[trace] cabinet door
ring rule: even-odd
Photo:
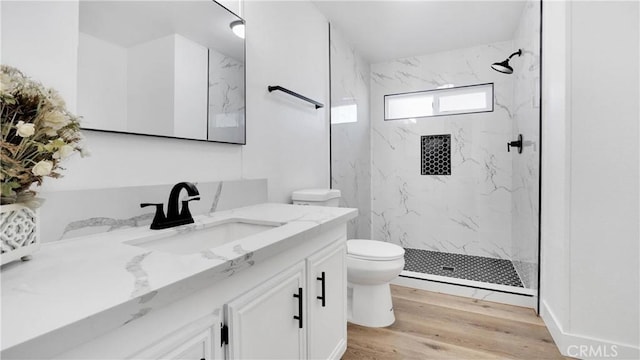
[[[131,357],[133,359],[144,359],[199,360],[204,359],[208,360],[223,359],[223,354],[220,348],[220,338],[221,310],[217,310],[210,315],[196,321],[184,327],[177,330],[136,354]]]
[[[346,349],[347,329],[346,306],[346,243],[342,240],[307,258],[308,313],[309,323],[307,339],[309,359],[339,359]]]
[[[304,261],[277,275],[261,285],[227,304],[227,317],[229,332],[229,340],[228,353],[230,359],[305,359],[306,355],[305,328],[307,324],[305,309],[306,294],[304,290]],[[301,299],[298,294],[302,295]]]
[[[207,359],[205,360],[213,359],[212,354],[212,338],[211,329],[208,329],[193,337],[188,341],[161,357],[161,359],[182,360],[196,360]]]

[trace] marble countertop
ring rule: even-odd
[[[96,326],[96,315],[104,314],[102,322],[122,325],[146,314],[153,307],[168,303],[208,285],[213,281],[231,276],[236,272],[268,257],[280,246],[306,240],[334,226],[345,222],[357,215],[356,209],[275,204],[262,204],[196,217],[194,224],[163,230],[150,230],[146,228],[132,228],[44,244],[31,261],[10,263],[2,267],[1,278],[2,333],[1,344],[3,351],[66,327],[78,329]],[[207,250],[192,254],[180,255],[129,245],[122,242],[155,234],[178,234],[204,227],[208,222],[227,219],[245,219],[284,223],[284,225]],[[82,322],[94,317],[94,323],[87,325]]]

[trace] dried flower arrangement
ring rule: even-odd
[[[27,77],[16,68],[0,64],[0,89],[1,141],[0,166],[1,204],[24,203],[33,203],[36,193],[30,186],[34,183],[41,185],[45,176],[56,178],[60,177],[60,162],[75,152],[79,152],[83,157],[87,153],[81,144],[83,139],[80,130],[79,118],[68,111],[64,101],[55,90],[45,88],[39,83]]]

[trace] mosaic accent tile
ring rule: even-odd
[[[492,258],[459,254],[440,252],[409,248],[405,248],[405,270],[422,273],[456,278],[504,285],[518,287],[524,287],[511,261],[503,259]]]
[[[421,175],[451,175],[451,137],[450,133],[445,135],[429,135],[421,136]]]

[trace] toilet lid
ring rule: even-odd
[[[403,248],[395,244],[381,241],[359,239],[347,240],[347,252],[349,256],[362,259],[377,260],[394,260],[403,257],[405,252]]]

